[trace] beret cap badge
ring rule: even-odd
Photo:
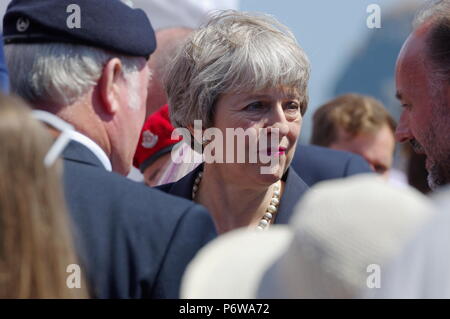
[[[147,130],[142,133],[142,146],[145,148],[151,148],[155,146],[157,144],[158,140],[158,135],[153,134],[151,131]]]
[[[10,0],[5,14],[3,18],[3,39],[5,44],[20,43],[36,44],[60,43],[89,46],[105,50],[114,54],[147,58],[156,50],[156,39],[152,25],[145,12],[141,9],[134,9],[120,0]],[[1,0],[2,3],[7,1]]]
[[[20,32],[24,32],[29,28],[30,22],[28,18],[24,17],[19,17],[17,20],[16,25],[17,31]]]

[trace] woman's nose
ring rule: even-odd
[[[267,128],[270,130],[268,131],[277,130],[280,137],[283,136],[287,135],[289,132],[289,127],[285,112],[280,102],[276,107],[273,108],[269,115],[269,118],[267,124]]]

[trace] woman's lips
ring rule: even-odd
[[[286,152],[286,148],[284,147],[279,147],[278,150],[278,154],[276,155],[284,155]]]
[[[265,154],[269,156],[273,156],[272,155],[276,156],[280,156],[285,154],[287,148],[283,147],[278,147],[280,148],[270,148],[265,151]]]

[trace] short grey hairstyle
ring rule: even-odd
[[[217,11],[206,24],[193,33],[173,61],[165,81],[165,88],[168,96],[171,118],[175,127],[188,127],[193,124],[195,120],[201,120],[205,126],[210,128],[213,124],[214,107],[221,93],[237,93],[258,91],[263,89],[284,86],[295,89],[302,100],[302,114],[308,103],[307,87],[310,71],[310,64],[306,55],[297,42],[293,34],[286,27],[270,16],[261,14],[257,15],[231,10]]]
[[[111,59],[116,57],[120,59],[122,64],[125,78],[130,81],[132,87],[135,76],[131,76],[142,66],[142,61],[138,58],[114,54],[99,48],[81,45],[65,43],[34,43],[32,44],[5,44],[5,55],[10,75],[11,91],[26,100],[32,105],[47,108],[54,108],[69,105],[75,102],[91,88],[96,85],[101,75],[104,65]],[[132,95],[131,100],[136,100]]]

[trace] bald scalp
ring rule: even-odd
[[[419,38],[424,37],[425,46],[424,51],[426,58],[427,66],[436,82],[450,82],[450,75],[448,71],[450,66],[450,0],[439,0],[437,1],[430,1],[417,13],[413,23],[414,30],[410,38],[413,37]]]
[[[152,73],[152,79],[150,82],[147,103],[147,113],[146,117],[158,110],[163,105],[167,104],[167,96],[165,91],[163,85],[167,72],[167,68],[183,44],[194,30],[186,27],[175,27],[162,29],[156,31],[157,49],[151,56],[148,65]]]
[[[184,27],[176,27],[172,28],[161,29],[156,31],[157,49],[151,57],[150,60],[149,65],[153,70],[156,74],[160,75],[165,73],[165,68],[170,60],[172,59],[184,42],[193,31],[193,29]]]

